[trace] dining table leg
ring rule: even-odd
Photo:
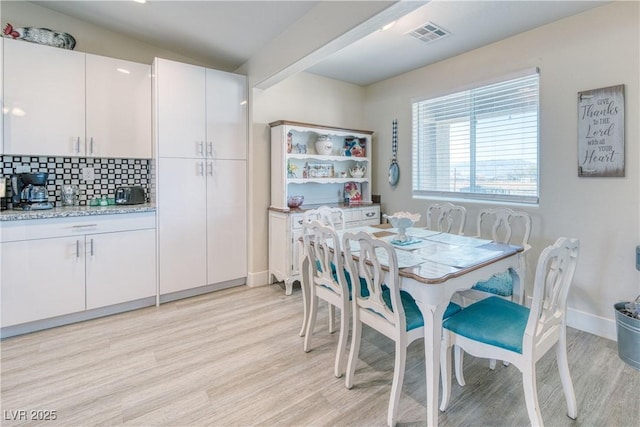
[[[440,363],[440,354],[442,330],[442,318],[452,293],[453,292],[442,286],[435,287],[423,284],[407,278],[402,278],[402,289],[412,295],[422,314],[424,321],[424,342],[425,364],[427,417],[426,424],[430,426],[438,426],[439,407],[438,405],[439,395]]]
[[[425,356],[426,389],[427,407],[427,426],[438,426],[438,411],[440,368],[440,353],[442,329],[442,318],[446,307],[444,304],[436,306],[425,304],[418,301],[418,305],[422,313],[425,325],[425,336],[424,340]]]

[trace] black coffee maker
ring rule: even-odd
[[[12,195],[12,204],[14,209],[23,210],[40,210],[53,208],[53,204],[48,201],[48,192],[46,188],[48,173],[44,172],[38,172],[34,173],[24,173],[16,174],[11,176]]]

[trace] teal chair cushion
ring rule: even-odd
[[[345,268],[344,271],[345,277],[349,291],[349,300],[353,299],[352,298],[351,291],[352,287],[351,278],[347,270]],[[364,297],[368,297],[369,293],[368,289],[366,285],[366,281],[362,278],[360,278],[361,294]],[[339,282],[338,280],[336,268],[335,264],[331,261],[331,269],[332,275],[335,281]],[[321,264],[317,259],[316,264],[317,269],[321,272],[322,271]]]
[[[457,334],[473,340],[510,350],[521,354],[524,333],[530,312],[529,308],[493,295],[469,306],[444,321],[443,327]]]
[[[406,320],[406,330],[409,331],[416,328],[424,326],[424,321],[421,313],[415,301],[411,295],[401,289],[400,293],[403,306],[405,311]],[[445,319],[457,313],[462,309],[459,305],[452,302],[448,306],[442,318]],[[387,286],[383,286],[383,299],[388,307],[392,310],[390,295],[390,291]],[[360,278],[361,294],[364,298],[370,295],[364,278]],[[352,287],[351,277],[345,268],[345,277],[349,290],[349,298],[351,301],[351,285]],[[336,282],[338,281],[335,263],[331,263],[332,274]],[[316,259],[316,266],[319,271],[322,271],[320,262]]]
[[[424,320],[419,308],[412,296],[408,293],[401,290],[400,293],[401,301],[404,308],[406,320],[406,330],[409,331],[424,326]],[[458,304],[450,303],[443,316],[443,320],[447,318],[462,310],[462,309]],[[388,307],[393,311],[391,303],[390,290],[388,287],[384,286],[383,291],[383,299]]]
[[[511,296],[513,293],[513,278],[510,272],[506,271],[507,272],[500,273],[493,276],[488,280],[486,281],[476,283],[472,288],[478,290],[502,296]]]

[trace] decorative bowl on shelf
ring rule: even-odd
[[[297,208],[302,205],[304,200],[304,196],[300,195],[295,195],[293,196],[289,196],[288,199],[287,203],[288,207],[293,208]]]
[[[355,167],[349,169],[349,172],[352,178],[361,178],[364,176],[366,169],[364,166],[360,166],[356,165]]]
[[[390,216],[385,214],[384,216],[391,223],[393,227],[398,229],[397,240],[401,242],[408,242],[411,238],[406,234],[406,230],[414,225],[414,223],[420,220],[421,215],[417,213],[416,214],[412,214],[408,212],[397,212]]]
[[[333,150],[333,143],[329,135],[319,135],[315,143],[316,153],[320,155],[331,155]]]

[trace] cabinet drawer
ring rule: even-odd
[[[377,206],[375,207],[363,208],[361,212],[363,221],[376,220],[378,224],[379,222],[380,214],[380,210]]]
[[[141,213],[85,216],[81,217],[72,217],[45,219],[38,219],[19,221],[5,221],[0,224],[0,241],[5,242],[49,238],[99,233],[155,228],[155,212],[143,212]]]
[[[303,215],[292,215],[291,218],[292,229],[298,229],[302,228],[303,222]]]
[[[361,209],[357,208],[353,208],[349,209],[345,209],[345,220],[347,223],[351,222],[360,221],[362,217],[361,214]]]

